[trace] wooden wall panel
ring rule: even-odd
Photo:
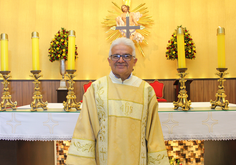
[[[34,86],[33,81],[24,81],[22,88],[23,86],[23,95],[22,97],[24,98],[22,104],[20,105],[29,105],[33,100],[33,95],[35,84]]]
[[[167,101],[168,102],[173,102],[175,99],[175,89],[176,91],[175,85],[173,85],[175,80],[170,80],[166,81],[162,81],[163,84],[164,82],[164,97]]]
[[[236,103],[236,79],[230,79],[230,81],[226,80],[224,84],[225,88],[225,94],[227,95],[226,99],[229,100],[230,103]]]
[[[191,94],[190,98],[192,102],[208,102],[211,100],[215,100],[215,95],[217,91],[218,87],[218,83],[217,79],[197,79],[192,82],[190,86]],[[17,106],[27,105],[31,103],[34,90],[34,85],[32,80],[11,80],[9,84],[9,90],[12,96],[12,101],[17,101]],[[42,80],[40,85],[40,89],[43,96],[43,102],[47,101],[50,103],[57,103],[57,90],[59,87],[60,80]],[[231,103],[236,103],[236,79],[227,79],[224,84],[225,84],[225,91],[227,96],[226,99]],[[171,80],[165,79],[167,80],[159,80],[159,82],[164,83],[164,98],[169,102],[173,102],[175,99],[175,87],[173,84],[175,80]],[[81,101],[83,96],[84,91],[82,86],[90,81],[88,80],[76,80],[74,86],[74,91],[77,98],[77,102]],[[0,83],[1,98],[2,97],[3,87],[2,83]],[[155,80],[145,80],[149,83]]]
[[[81,94],[82,96],[81,89],[81,82],[79,81],[75,81],[74,86],[74,90],[76,97],[76,101],[78,102],[82,100]]]
[[[194,102],[209,102],[210,100],[214,100],[216,99],[215,94],[217,93],[219,82],[216,80],[218,79],[213,79],[209,80],[194,80],[191,84],[190,88],[191,92],[191,101]],[[224,82],[225,90],[225,94],[227,95],[226,99],[231,103],[236,103],[236,79],[226,79],[225,84]]]
[[[46,81],[41,81],[41,86],[40,86],[42,97],[43,95],[43,102],[49,101],[47,102],[51,103],[56,103],[57,101],[57,91],[55,91],[59,88],[60,84],[60,81],[50,80],[44,80]]]
[[[197,81],[194,80],[191,84],[190,87],[190,92],[191,90],[190,97],[192,102],[194,102],[194,100],[200,100],[198,101],[202,100],[203,86],[203,80]]]
[[[203,89],[204,89],[203,97],[203,101],[208,101],[217,99],[215,98],[215,94],[216,94],[218,87],[218,81],[216,80],[206,80],[208,81],[204,81],[204,82],[203,86],[204,85]]]

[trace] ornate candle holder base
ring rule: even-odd
[[[218,79],[219,83],[218,90],[215,96],[216,96],[216,100],[214,101],[210,100],[212,110],[213,109],[215,109],[217,105],[218,106],[222,107],[222,110],[228,110],[228,107],[229,101],[225,99],[226,97],[225,91],[224,88],[224,80],[225,82],[224,76],[228,74],[228,73],[224,72],[228,69],[226,68],[218,68],[216,69],[220,72],[215,73],[221,78]]]
[[[34,79],[35,79],[33,83],[35,84],[34,92],[34,96],[32,97],[33,99],[32,103],[30,104],[31,108],[31,111],[40,111],[47,110],[47,106],[48,102],[47,101],[45,102],[42,101],[42,96],[40,90],[39,92],[40,88],[39,86],[40,82],[37,80],[43,75],[39,75],[39,73],[42,71],[40,70],[32,70],[31,73],[34,74],[29,76],[34,77]],[[43,109],[38,109],[38,108],[42,108]]]
[[[178,69],[178,74],[180,77],[181,78],[179,82],[180,82],[180,90],[178,96],[178,100],[177,102],[173,101],[174,107],[175,110],[179,108],[180,107],[182,107],[183,112],[184,111],[188,111],[191,107],[190,108],[191,103],[191,100],[188,101],[187,99],[188,97],[186,89],[185,82],[186,82],[185,77],[188,74],[184,72],[188,69],[186,68],[178,68],[177,71]]]
[[[17,102],[18,101],[12,102],[11,97],[8,86],[9,83],[8,80],[10,77],[9,73],[11,72],[9,71],[0,71],[0,75],[1,73],[0,77],[4,78],[3,79],[3,82],[2,83],[4,87],[3,90],[3,94],[2,98],[1,96],[2,100],[0,108],[0,111],[9,111],[16,110]],[[7,109],[7,108],[11,108],[12,109]]]
[[[81,110],[81,105],[80,101],[78,104],[76,101],[76,96],[74,92],[74,88],[73,85],[74,83],[73,78],[75,77],[74,72],[77,70],[66,70],[68,74],[65,75],[69,78],[69,82],[68,95],[66,96],[67,100],[66,103],[64,100],[63,104],[65,112],[66,111],[70,111],[68,112],[72,111]]]

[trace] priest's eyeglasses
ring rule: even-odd
[[[118,61],[120,58],[121,56],[123,60],[126,61],[130,61],[131,60],[133,56],[129,54],[122,55],[116,54],[110,56],[113,61]]]

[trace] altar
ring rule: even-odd
[[[174,140],[198,140],[211,141],[234,140],[236,139],[236,104],[229,104],[229,110],[221,110],[219,107],[214,110],[210,109],[210,102],[193,102],[189,111],[173,110],[173,103],[159,103],[159,115],[164,137],[165,141]],[[64,112],[62,103],[48,103],[48,111],[31,112],[29,105],[18,107],[16,111],[10,111],[0,112],[0,140],[5,140],[16,141],[20,140],[27,141],[48,141],[71,140],[76,122],[80,113],[79,111],[73,112]]]
[[[203,140],[236,140],[236,120],[236,104],[229,104],[229,110],[225,111],[218,108],[214,110],[210,109],[210,102],[199,102],[195,103],[193,102],[189,111],[173,110],[173,103],[159,103],[159,115],[165,140],[190,140],[194,139]],[[80,112],[79,111],[71,112],[64,112],[62,103],[49,103],[47,111],[30,112],[30,105],[18,107],[16,111],[10,111],[0,112],[0,125],[0,140],[26,140],[33,141],[38,140],[42,141],[65,140],[71,140],[74,128]]]

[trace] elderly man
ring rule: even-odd
[[[132,75],[132,71],[137,61],[134,44],[131,39],[123,38],[118,38],[111,44],[108,61],[112,71],[110,72],[109,76],[103,77],[92,83],[91,87],[86,92],[83,97],[83,106],[76,125],[68,154],[67,165],[151,165],[167,165],[169,162],[165,146],[161,127],[158,114],[158,105],[154,91],[150,85],[141,79]]]

